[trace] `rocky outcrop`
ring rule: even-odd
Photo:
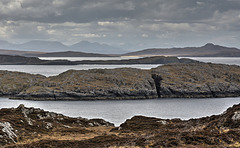
[[[198,98],[219,97],[231,97],[240,96],[240,67],[232,65],[232,66],[220,64],[200,63],[196,63],[192,64],[171,64],[152,69],[152,75],[155,82],[159,98]]]
[[[144,147],[148,146],[151,147],[240,147],[240,117],[239,119],[240,103],[239,105],[235,105],[220,115],[215,115],[208,117],[183,121],[179,119],[171,119],[173,120],[154,118],[152,117],[136,116],[130,119],[129,119],[118,127],[113,129],[116,133],[129,133],[138,135],[136,142],[137,146]]]
[[[36,139],[40,140],[46,138],[47,135],[60,134],[63,136],[69,136],[69,133],[74,134],[75,133],[82,134],[94,132],[88,130],[85,128],[104,127],[112,127],[115,125],[102,119],[87,119],[79,117],[80,118],[73,118],[65,116],[64,115],[51,112],[48,112],[38,108],[27,108],[23,105],[19,105],[19,107],[15,109],[14,108],[10,109],[0,109],[0,147],[13,143],[16,143],[22,141],[27,141],[31,139]]]
[[[27,99],[44,100],[82,100],[87,99],[91,100],[102,99],[139,99],[156,98],[157,96],[155,89],[155,85],[153,80],[151,77],[150,71],[146,70],[135,69],[129,68],[122,68],[118,69],[106,69],[82,70],[79,71],[75,70],[71,70],[63,73],[57,76],[51,77],[48,78],[34,86],[33,86],[15,96],[21,98]]]
[[[27,108],[21,105],[17,108],[5,109],[0,109],[0,147],[14,148],[37,147],[57,147],[61,148],[70,147],[74,148],[81,147],[87,148],[112,147],[193,147],[199,148],[206,147],[240,147],[240,115],[240,104],[233,106],[223,113],[219,115],[214,115],[209,117],[205,117],[197,119],[184,120],[176,119],[163,119],[151,117],[139,116],[135,116],[130,119],[128,119],[118,127],[115,127],[110,123],[101,119],[97,119],[71,118],[63,115],[34,108]],[[29,118],[32,122],[32,125],[28,123]]]
[[[19,72],[1,71],[0,72],[0,95],[3,96],[13,96],[20,93],[21,92],[35,85],[40,82],[44,79],[46,78],[46,77],[39,75],[35,75]]]
[[[221,97],[233,97],[240,96],[240,66],[205,63],[179,63],[177,64],[170,64],[157,67],[150,70],[143,70],[131,68],[105,69],[81,70],[70,70],[57,76],[50,77],[46,77],[39,75],[33,75],[24,73],[4,71],[0,71],[0,92],[3,97],[7,95],[14,99],[48,100],[85,100],[108,99],[138,99],[161,98],[198,98]]]

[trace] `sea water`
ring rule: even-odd
[[[229,106],[240,103],[240,97],[235,98],[220,98],[190,99],[181,98],[179,99],[162,99],[140,100],[126,100],[114,101],[110,100],[104,101],[40,101],[18,100],[10,100],[6,98],[0,98],[0,108],[5,108],[16,107],[20,104],[23,104],[28,107],[34,107],[41,108],[45,110],[60,113],[69,116],[74,117],[97,118],[102,118],[115,124],[118,125],[122,123],[127,119],[132,117],[135,115],[140,115],[156,117],[161,118],[178,118],[185,119],[196,118],[213,115],[214,114],[219,114],[226,110]],[[0,65],[0,70],[4,70],[25,72],[35,74],[41,74],[47,76],[52,76],[57,75],[67,70],[72,69],[81,70],[105,68],[111,69],[114,68],[128,67],[144,69],[149,69],[162,65],[160,64],[140,64],[136,65],[63,65]],[[197,60],[204,62],[208,62],[225,64],[236,65],[240,65],[240,58],[224,58],[216,57],[212,58],[206,57],[189,57],[189,58]],[[74,60],[82,60],[84,59],[78,58]],[[101,59],[105,59],[101,57]]]
[[[63,114],[69,116],[73,117],[96,118],[101,118],[113,123],[118,126],[126,120],[136,115],[142,115],[151,117],[155,117],[167,119],[177,118],[184,119],[196,118],[219,114],[223,113],[227,108],[232,106],[232,105],[240,103],[240,97],[235,98],[220,98],[188,99],[184,98],[176,99],[160,99],[138,100],[115,100],[93,101],[41,101],[19,100],[12,100],[5,98],[0,98],[0,108],[7,108],[16,107],[21,104],[23,104],[27,107],[33,107],[40,108],[45,110]]]
[[[54,76],[71,69],[79,70],[98,69],[105,69],[122,68],[127,67],[131,68],[148,69],[154,68],[158,66],[160,66],[163,64],[140,64],[120,65],[98,65],[96,64],[92,65],[85,64],[81,65],[0,65],[0,70],[16,71],[29,73],[34,74],[39,74],[47,76]],[[240,65],[240,58],[236,58],[216,57],[189,57],[189,58],[197,60],[204,62],[220,63],[221,64]],[[80,61],[82,60],[86,60],[86,58],[87,57],[74,57],[76,58],[70,57],[62,58],[63,59],[72,60],[74,60],[72,59]],[[90,60],[95,60],[99,58],[97,57],[88,57],[87,59]],[[109,57],[98,57],[104,60],[109,60]],[[111,57],[111,59],[120,60],[120,58],[118,57]],[[53,60],[57,58],[47,58]]]

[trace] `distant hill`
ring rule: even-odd
[[[31,41],[23,44],[18,45],[18,49],[24,50],[37,51],[47,52],[62,51],[68,51],[69,49],[70,48],[65,45],[59,42],[55,41],[47,41],[33,40],[35,41]]]
[[[35,51],[37,52],[31,51],[27,51],[13,50],[0,49],[0,54],[5,55],[18,55],[22,56],[33,55],[44,54],[44,52],[39,52]]]
[[[176,48],[161,48],[147,49],[139,51],[123,54],[123,56],[172,56],[191,57],[240,57],[240,50],[236,48],[231,48],[217,45],[211,44],[213,43],[209,43],[201,47],[194,47]]]
[[[93,43],[86,41],[82,41],[73,45],[68,46],[56,41],[41,41],[37,40],[28,42],[23,44],[13,44],[6,41],[0,40],[0,50],[0,54],[12,55],[33,56],[37,56],[41,55],[43,57],[89,57],[105,57],[111,55],[116,55],[124,52],[124,50],[104,44],[97,43]],[[209,43],[205,45],[200,47],[195,47],[173,48],[159,48],[147,49],[139,51],[122,54],[122,56],[170,56],[193,57],[240,57],[240,49],[221,46],[212,44],[213,43]]]
[[[44,57],[112,57],[109,55],[100,54],[90,53],[79,52],[71,51],[66,51],[64,52],[55,52],[40,54],[27,54],[27,56],[31,56]]]
[[[46,41],[36,40],[30,41],[26,43],[20,44],[13,44],[6,41],[0,40],[0,49],[15,50],[29,51],[48,52],[58,52],[69,51],[84,52],[91,53],[110,54],[121,54],[125,52],[127,52],[122,49],[105,44],[101,44],[96,42],[92,43],[87,41],[82,41],[75,44],[69,46],[65,45],[60,42],[54,41]]]
[[[71,46],[70,47],[72,51],[76,51],[96,53],[107,54],[118,54],[120,53],[127,52],[122,49],[115,47],[105,44],[101,44],[96,42],[92,43],[91,43],[87,41],[82,41],[80,42],[75,44]]]

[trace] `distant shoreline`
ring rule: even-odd
[[[89,60],[77,61],[61,60],[63,59],[55,60],[43,60],[36,57],[13,56],[8,55],[0,55],[0,65],[71,65],[90,64],[100,64],[104,65],[104,64],[108,65],[112,65],[131,64],[159,64],[178,63],[188,63],[199,62],[194,60],[183,58],[184,59],[179,59],[176,57],[167,57],[161,56],[151,57],[147,57],[135,59],[130,59],[110,60]]]

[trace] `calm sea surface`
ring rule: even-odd
[[[217,63],[222,64],[236,65],[240,65],[240,57],[186,57],[184,58],[189,58],[200,61],[205,62]]]
[[[34,74],[39,74],[47,76],[52,76],[57,75],[61,73],[71,69],[78,70],[98,69],[106,69],[121,68],[126,67],[144,69],[150,69],[162,65],[160,64],[154,64],[144,65],[138,64],[136,65],[0,65],[0,70],[18,71],[23,72]]]
[[[28,107],[34,107],[41,108],[45,110],[61,113],[65,115],[74,117],[97,118],[102,118],[106,120],[114,123],[117,125],[124,122],[126,119],[130,118],[135,115],[141,115],[157,117],[162,118],[178,118],[185,119],[194,118],[212,115],[221,113],[234,104],[240,103],[240,97],[236,98],[220,98],[214,99],[210,98],[204,99],[164,99],[142,100],[133,100],[111,101],[38,101],[16,100],[10,100],[6,98],[0,98],[0,108],[5,108],[16,107],[20,104],[23,104]],[[41,65],[0,65],[0,70],[18,71],[30,73],[35,74],[41,74],[46,76],[50,76],[57,75],[65,71],[70,69],[83,70],[99,68],[112,68],[129,67],[145,69],[150,69],[159,66],[159,64],[152,64],[148,65],[87,65],[65,66],[59,66],[51,65],[53,66]],[[240,58],[224,58],[194,57],[190,57],[190,58],[201,61],[206,62],[218,63],[236,65],[240,65]],[[75,59],[71,58],[67,60],[86,60],[86,58],[80,58]],[[99,60],[96,58],[87,58],[89,60]],[[106,58],[99,58],[103,60]],[[109,60],[108,58],[105,60]]]
[[[133,59],[137,59],[140,57],[132,56],[124,56],[120,57],[39,57],[40,59],[47,60],[57,60],[66,59],[70,61],[75,61],[90,60],[122,60]]]
[[[16,107],[20,104],[23,104],[28,107],[32,107],[41,108],[45,110],[64,114],[65,115],[73,117],[98,118],[102,118],[115,124],[115,125],[119,125],[127,119],[132,117],[135,115],[141,115],[154,117],[165,118],[179,118],[183,119],[196,118],[215,114],[219,114],[226,110],[229,106],[240,103],[240,97],[236,98],[221,98],[213,99],[215,98],[201,99],[162,99],[140,100],[131,100],[109,101],[39,101],[17,100],[10,100],[6,98],[0,98],[0,108],[5,108]]]

